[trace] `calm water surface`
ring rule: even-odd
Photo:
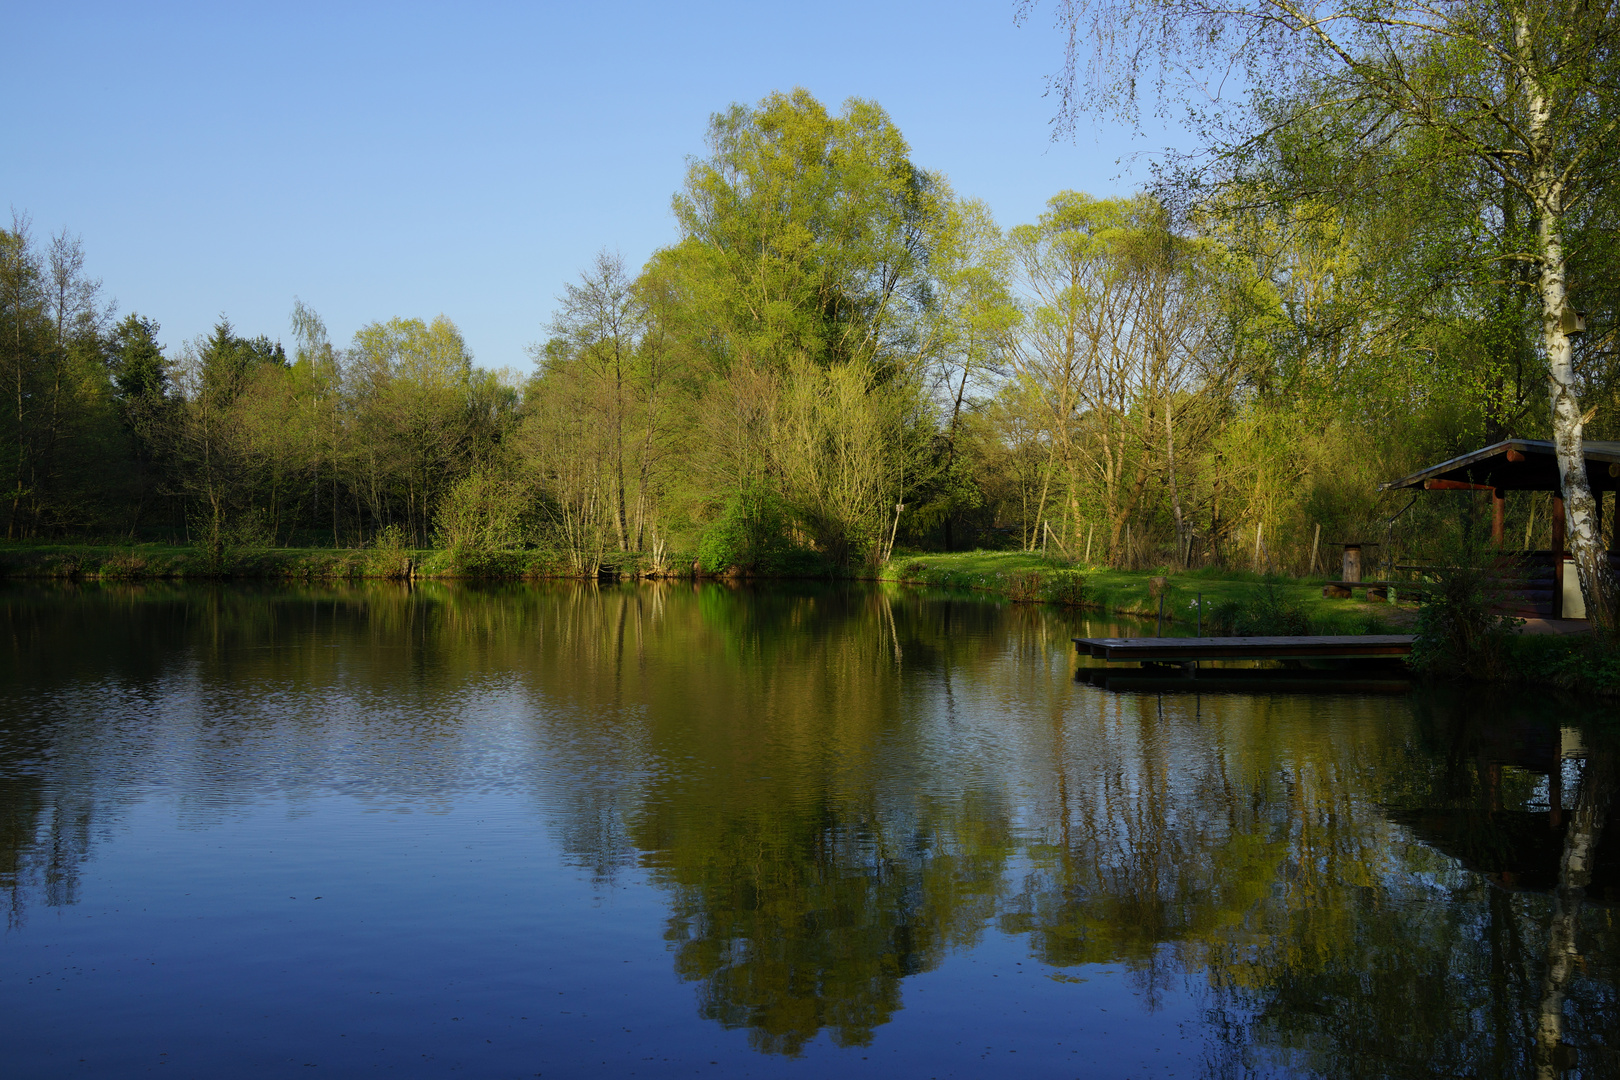
[[[5,1076],[729,1076],[860,1077],[1620,1076],[1620,833],[1608,828],[1615,741],[1592,711],[1541,696],[1112,694],[1077,683],[1070,636],[1116,628],[1045,610],[866,588],[396,588],[6,587],[0,591],[0,1028]]]

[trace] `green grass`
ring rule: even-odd
[[[945,553],[897,554],[878,573],[882,580],[915,582],[944,588],[969,589],[1010,597],[1016,582],[1026,575],[1070,568],[1084,578],[1082,607],[1118,614],[1157,616],[1158,606],[1150,591],[1150,577],[1166,577],[1165,620],[1183,630],[1197,619],[1197,597],[1202,594],[1205,613],[1222,604],[1251,605],[1269,590],[1281,605],[1298,605],[1308,617],[1313,633],[1344,634],[1391,632],[1412,619],[1412,606],[1323,598],[1321,589],[1327,578],[1296,579],[1217,569],[1126,571],[1046,559],[1038,553],[1015,551]]]
[[[0,576],[18,578],[125,580],[218,578],[222,577],[293,580],[330,580],[402,576],[403,559],[409,559],[417,576],[510,578],[552,576],[560,572],[552,556],[542,551],[504,552],[459,560],[448,551],[407,549],[384,554],[371,549],[236,547],[216,555],[198,546],[170,544],[49,544],[0,542]]]
[[[51,544],[0,542],[0,577],[116,580],[238,578],[281,580],[334,580],[397,576],[403,559],[410,558],[416,576],[512,579],[568,575],[567,569],[545,551],[515,551],[458,559],[445,550],[402,550],[386,554],[369,549],[311,548],[233,548],[217,559],[201,547],[176,544]],[[881,580],[911,581],[948,589],[975,590],[1011,599],[1071,604],[1112,613],[1155,616],[1158,608],[1149,591],[1150,572],[1128,572],[1048,560],[1036,552],[976,551],[957,554],[898,554],[878,573]],[[1160,571],[1169,580],[1164,613],[1171,625],[1184,629],[1196,618],[1191,606],[1201,591],[1207,613],[1221,603],[1251,604],[1269,588],[1281,603],[1300,605],[1317,633],[1356,633],[1386,630],[1409,619],[1411,609],[1321,597],[1322,579],[1277,579],[1248,573],[1203,570],[1177,573]]]

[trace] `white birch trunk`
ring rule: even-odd
[[[1585,469],[1582,419],[1572,358],[1572,343],[1562,327],[1562,314],[1567,304],[1566,271],[1562,232],[1564,185],[1555,168],[1551,134],[1552,106],[1534,60],[1528,12],[1521,8],[1517,14],[1516,38],[1534,159],[1533,193],[1537,205],[1543,340],[1547,354],[1553,442],[1563,490],[1567,527],[1567,544],[1574,559],[1589,618],[1606,632],[1615,629],[1615,580],[1598,531],[1597,507]]]

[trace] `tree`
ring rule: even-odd
[[[948,412],[941,438],[944,449],[932,493],[909,517],[913,531],[937,521],[942,527],[945,550],[953,549],[953,523],[982,498],[961,457],[960,431],[965,407],[973,407],[970,392],[990,386],[1001,371],[1011,337],[1022,316],[1010,290],[1011,257],[1005,238],[984,202],[973,199],[951,199],[945,202],[929,258],[931,301],[924,314],[926,353],[932,365],[933,393]]]
[[[454,323],[441,314],[430,325],[419,319],[397,319],[369,324],[356,333],[350,356],[360,440],[364,449],[363,476],[357,479],[367,496],[375,522],[392,520],[392,506],[401,502],[406,524],[416,543],[426,545],[432,515],[453,480],[466,465],[473,419],[468,394],[472,374],[471,355]]]
[[[156,340],[160,327],[156,321],[131,312],[113,330],[110,351],[111,375],[119,400],[125,403],[163,398],[168,392],[168,376],[161,347]]]
[[[1597,507],[1585,471],[1582,438],[1584,423],[1571,333],[1577,322],[1568,279],[1581,219],[1608,198],[1605,182],[1619,150],[1620,108],[1614,91],[1620,74],[1620,13],[1614,0],[1572,5],[1537,4],[1524,0],[1382,2],[1307,5],[1295,0],[1060,0],[1059,22],[1069,35],[1065,65],[1057,80],[1061,123],[1071,124],[1078,111],[1092,107],[1134,109],[1143,70],[1157,67],[1157,89],[1219,102],[1219,82],[1230,77],[1261,94],[1274,86],[1313,88],[1280,112],[1245,111],[1246,127],[1215,111],[1198,114],[1220,157],[1229,160],[1271,130],[1312,122],[1322,105],[1356,104],[1368,115],[1349,160],[1363,166],[1362,178],[1376,180],[1378,159],[1397,144],[1440,169],[1462,161],[1488,174],[1523,201],[1536,223],[1524,248],[1493,257],[1530,266],[1539,309],[1540,345],[1548,377],[1551,423],[1569,524],[1568,535],[1588,609],[1606,631],[1617,629],[1617,586],[1599,535]],[[1093,46],[1089,58],[1080,56],[1084,40]]]
[[[167,364],[157,338],[160,327],[156,321],[131,313],[118,324],[111,335],[109,357],[114,392],[132,442],[133,474],[131,490],[130,525],[132,533],[140,528],[148,501],[158,492],[163,454],[166,448],[165,425],[171,414],[169,396],[170,382]]]
[[[33,248],[26,219],[17,218],[11,230],[0,230],[0,366],[7,404],[0,426],[0,450],[11,472],[7,535],[22,537],[87,528],[105,514],[121,474],[107,462],[119,459],[118,428],[106,366],[104,327],[109,313],[96,304],[100,283],[84,276],[84,255],[79,241],[65,232],[56,235],[42,254]]]
[[[1067,490],[1068,520],[1062,532],[1070,545],[1081,541],[1081,492],[1093,481],[1099,488],[1111,559],[1125,554],[1127,525],[1142,504],[1149,481],[1157,477],[1169,486],[1178,561],[1185,558],[1191,526],[1184,502],[1188,445],[1202,442],[1234,387],[1235,357],[1220,339],[1220,252],[1213,244],[1175,234],[1163,207],[1150,198],[1097,200],[1071,191],[1054,196],[1038,223],[1013,230],[1013,250],[1031,306],[1014,354],[1014,370],[1043,401],[1057,465]]]
[[[907,483],[916,483],[917,435],[935,419],[920,404],[934,286],[927,270],[950,194],[939,178],[914,166],[900,131],[876,103],[851,98],[837,116],[802,89],[769,95],[753,109],[739,104],[711,119],[709,155],[693,163],[674,205],[683,240],[655,256],[655,273],[680,292],[670,323],[690,368],[703,426],[690,440],[695,475],[705,482],[705,515],[752,539],[744,546],[754,551],[784,517],[792,531],[835,559],[878,555],[877,539]]]
[[[598,416],[609,439],[613,488],[613,519],[619,551],[628,551],[631,539],[627,510],[625,457],[627,434],[627,414],[632,397],[630,384],[640,328],[638,305],[621,256],[602,250],[577,283],[566,284],[553,325],[553,344],[537,355],[550,369],[565,364],[577,368],[586,381],[592,384],[585,403]]]
[[[20,535],[24,501],[34,495],[34,385],[38,372],[40,354],[49,346],[50,330],[43,267],[30,241],[27,219],[16,218],[11,229],[0,231],[0,347],[3,351],[5,390],[7,400],[5,438],[6,464],[10,473],[7,539]]]
[[[318,527],[329,516],[333,547],[340,545],[340,467],[345,448],[343,417],[341,354],[331,344],[324,321],[312,308],[295,298],[291,319],[295,348],[291,372],[295,387],[294,394],[300,422],[298,426],[305,439],[310,472],[311,523]],[[327,495],[323,516],[322,492]]]

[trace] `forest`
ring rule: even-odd
[[[861,573],[899,550],[1038,549],[1113,567],[1228,566],[1299,574],[1325,565],[1325,541],[1365,538],[1417,559],[1489,517],[1488,503],[1466,492],[1418,498],[1377,489],[1414,468],[1505,437],[1616,438],[1616,205],[1603,182],[1616,156],[1613,21],[1532,27],[1549,42],[1552,112],[1529,132],[1524,75],[1486,47],[1517,32],[1482,6],[1478,33],[1363,34],[1356,53],[1281,68],[1255,87],[1241,126],[1209,126],[1199,154],[1165,160],[1142,191],[1119,198],[1056,191],[1036,220],[1007,226],[913,153],[879,103],[851,98],[834,111],[801,88],[716,113],[672,203],[677,237],[638,268],[606,250],[562,288],[524,370],[479,366],[448,316],[381,318],[335,344],[316,310],[294,300],[288,327],[239,330],[223,316],[211,334],[164,348],[156,318],[109,309],[80,239],[66,231],[39,238],[24,215],[0,233],[0,508],[7,539],[330,547],[392,543],[458,552],[470,566],[494,552],[528,552],[560,574],[750,571],[761,574]],[[1550,494],[1509,495],[1510,546],[1548,547]],[[1556,254],[1560,305],[1578,308],[1588,330],[1564,335],[1548,300],[1549,250]],[[1556,207],[1532,181],[1546,173],[1536,150],[1561,168]],[[1064,12],[1082,32],[1087,8]]]

